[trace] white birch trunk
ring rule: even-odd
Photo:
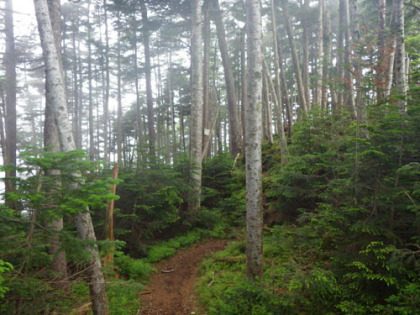
[[[76,149],[72,132],[72,128],[67,110],[67,103],[65,95],[63,76],[55,44],[54,36],[48,9],[47,0],[34,0],[35,9],[46,71],[47,80],[49,87],[47,90],[47,96],[50,101],[56,122],[61,151],[66,152],[71,151]],[[92,302],[93,313],[103,315],[109,314],[108,306],[105,289],[105,281],[102,271],[98,248],[94,245],[87,248],[91,256],[90,267],[89,265],[90,275],[89,284]],[[76,224],[79,236],[83,240],[96,241],[96,239],[90,214],[86,209],[80,209],[83,210],[76,215]]]
[[[189,205],[189,209],[193,211],[198,211],[200,207],[201,186],[202,172],[202,146],[203,112],[203,77],[202,73],[203,65],[202,30],[202,0],[192,0],[191,23],[191,103],[191,142],[190,153],[192,168],[192,188]]]
[[[245,150],[246,166],[246,191],[247,199],[246,203],[247,213],[246,217],[247,245],[246,253],[247,257],[246,270],[247,268],[247,276],[252,279],[262,276],[263,270],[262,243],[263,220],[262,211],[262,168],[261,153],[262,131],[262,30],[260,0],[246,0],[246,7],[247,49],[248,54],[247,93],[246,124],[246,131],[245,138],[246,146]]]

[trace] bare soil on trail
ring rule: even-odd
[[[150,282],[147,291],[151,293],[141,295],[140,297],[144,306],[140,314],[145,315],[185,315],[193,313],[199,314],[199,306],[197,302],[194,290],[199,278],[199,270],[201,261],[210,253],[223,250],[226,246],[227,240],[212,240],[207,242],[196,244],[188,248],[179,250],[176,255],[169,259],[158,263],[156,267],[158,272],[150,277]]]

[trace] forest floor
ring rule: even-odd
[[[162,261],[156,265],[158,272],[150,277],[149,284],[146,292],[141,297],[143,308],[140,314],[145,315],[172,315],[201,314],[199,304],[194,289],[199,280],[199,270],[201,261],[210,253],[223,250],[227,244],[227,240],[212,240],[207,242],[195,244],[188,248],[179,250],[172,258]]]

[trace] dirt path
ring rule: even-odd
[[[212,252],[223,250],[227,244],[227,240],[212,240],[205,243],[196,244],[189,248],[180,250],[176,255],[168,260],[160,262],[156,267],[159,272],[153,275],[150,279],[150,283],[148,289],[149,293],[141,296],[144,307],[140,314],[145,315],[186,315],[194,312],[197,314],[198,305],[195,296],[194,289],[199,279],[199,274],[198,274],[200,262],[205,258],[205,256]]]

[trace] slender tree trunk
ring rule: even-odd
[[[81,120],[80,111],[79,91],[78,70],[76,38],[79,27],[78,18],[72,20],[71,30],[72,50],[72,57],[71,61],[72,65],[71,73],[72,71],[73,91],[72,95],[73,97],[73,117],[72,121],[73,127],[73,132],[75,139],[76,146],[79,150],[81,147],[81,131],[79,128],[79,121]],[[76,12],[78,13],[78,7]]]
[[[118,37],[117,48],[117,160],[118,166],[122,167],[123,165],[122,147],[123,143],[123,133],[122,110],[122,99],[121,66],[121,54],[120,33],[118,30],[117,39]],[[118,21],[120,20],[118,16]]]
[[[301,108],[304,112],[309,110],[308,101],[306,98],[304,83],[302,78],[302,74],[300,65],[298,55],[294,38],[291,24],[287,6],[287,0],[280,0],[281,5],[283,13],[284,21],[289,41],[291,52],[293,64],[294,66],[298,89]]]
[[[240,130],[237,106],[237,102],[235,88],[235,84],[232,67],[232,63],[229,55],[226,38],[226,34],[222,18],[222,14],[218,0],[214,0],[214,6],[215,10],[214,19],[216,26],[217,35],[220,52],[221,54],[224,71],[227,97],[227,101],[229,116],[229,136],[231,152],[235,157],[241,150],[241,141]]]
[[[323,39],[325,55],[323,58],[322,68],[323,66],[322,77],[322,85],[321,108],[323,109],[327,109],[328,101],[328,89],[329,85],[328,81],[330,80],[330,69],[332,57],[332,40],[331,23],[331,19],[330,14],[327,10],[323,10],[325,17],[323,20],[324,22]],[[332,103],[336,101],[334,95],[332,88],[331,93]]]
[[[5,126],[6,136],[5,146],[6,148],[6,160],[4,164],[12,167],[6,170],[5,193],[6,191],[6,202],[8,206],[17,210],[18,208],[16,202],[11,201],[7,194],[15,191],[15,186],[14,179],[16,176],[16,153],[17,147],[16,143],[17,139],[16,114],[16,95],[17,91],[16,84],[16,55],[14,33],[13,8],[12,0],[6,0],[5,7],[5,29],[6,43],[4,59],[6,74],[5,86],[6,98]]]
[[[270,94],[268,86],[268,78],[269,76],[267,68],[263,68],[262,99],[262,120],[263,136],[267,139],[270,144],[274,144],[273,137],[271,130],[271,113],[270,102],[269,98],[270,98],[269,94]]]
[[[390,96],[393,80],[394,66],[396,51],[396,34],[395,23],[396,16],[397,6],[395,1],[393,1],[391,15],[390,28],[388,39],[386,44],[388,48],[389,53],[386,57],[386,63],[387,67],[385,71],[385,93],[384,98]]]
[[[324,54],[324,13],[324,0],[318,0],[318,32],[317,36],[318,46],[317,57],[316,80],[316,84],[315,103],[322,106],[320,107],[325,109],[325,104],[323,104],[322,98],[323,76],[324,64],[326,61]]]
[[[281,164],[284,165],[287,163],[287,155],[288,153],[286,137],[285,135],[284,128],[282,113],[282,111],[279,99],[277,97],[276,91],[269,76],[268,77],[269,73],[268,68],[264,59],[263,64],[263,69],[267,69],[265,71],[268,87],[271,91],[273,96],[275,107],[276,113],[278,117],[277,122],[277,126],[279,138],[280,145],[281,159]]]
[[[246,0],[246,25],[247,31],[248,71],[248,97],[246,113],[246,132],[245,136],[246,146],[245,150],[246,170],[246,190],[247,200],[246,204],[247,212],[246,218],[247,248],[246,253],[247,257],[246,268],[248,277],[253,280],[262,276],[263,272],[262,241],[263,221],[262,202],[262,167],[261,152],[262,130],[262,113],[261,109],[262,103],[262,28],[260,0]]]
[[[93,104],[93,88],[92,63],[92,26],[90,22],[91,7],[91,3],[89,0],[88,5],[88,10],[87,14],[88,18],[87,23],[87,33],[88,37],[87,40],[88,54],[87,58],[88,66],[88,110],[89,132],[89,157],[92,162],[95,158],[95,150],[94,131],[94,127]]]
[[[293,117],[292,106],[290,100],[285,71],[283,65],[283,58],[279,36],[277,36],[277,40],[278,44],[277,45],[277,49],[279,57],[280,82],[283,96],[282,99],[285,105],[286,111],[287,123],[288,121],[287,130],[289,138],[291,137],[291,130],[293,123]]]
[[[245,116],[247,105],[247,79],[246,72],[247,74],[246,57],[246,30],[244,30],[241,37],[241,110],[242,132],[243,136],[242,143],[242,148],[245,148],[245,142],[246,122]]]
[[[189,209],[192,211],[198,211],[200,206],[202,171],[202,141],[203,119],[203,76],[202,72],[203,64],[202,32],[202,0],[193,0],[191,4],[192,11],[191,12],[191,92],[191,101],[192,101],[190,122],[191,134],[190,152],[192,167],[192,187],[189,205]]]
[[[342,14],[344,14],[344,29],[345,47],[345,51],[344,55],[345,59],[345,81],[346,79],[345,85],[344,102],[353,118],[357,118],[357,112],[354,99],[353,76],[352,72],[353,70],[351,60],[352,51],[350,33],[350,15],[349,0],[343,0],[344,7],[343,8]]]
[[[46,0],[34,0],[35,9],[46,71],[49,88],[47,91],[47,97],[50,101],[51,107],[55,118],[59,139],[61,151],[66,152],[74,150],[76,148],[73,136],[71,123],[68,116],[63,75],[55,43],[55,40],[48,10],[48,5]],[[97,245],[87,245],[87,250],[91,256],[90,267],[89,284],[92,302],[92,309],[94,314],[103,315],[109,314],[108,306],[105,288],[104,276],[101,269],[101,264]],[[76,216],[76,225],[80,239],[92,242],[96,240],[90,213],[86,209],[82,209]]]
[[[104,68],[105,71],[104,76],[105,82],[103,106],[103,115],[104,123],[103,127],[104,127],[103,131],[104,151],[104,160],[106,164],[109,160],[109,136],[108,132],[110,116],[109,118],[109,109],[110,87],[110,65],[109,61],[110,51],[109,40],[108,17],[107,4],[107,0],[103,0],[104,14],[105,36],[105,64]]]
[[[386,69],[388,68],[386,64],[387,60],[386,46],[386,0],[379,0],[378,3],[378,58],[376,78],[376,85],[377,97],[378,103],[382,103],[385,99],[386,81]]]
[[[155,144],[156,140],[154,122],[153,96],[152,93],[151,72],[150,49],[150,36],[148,16],[147,8],[144,0],[141,0],[140,3],[141,12],[143,24],[143,39],[145,64],[146,92],[147,113],[148,123],[149,145],[149,152],[152,158],[155,156]]]
[[[204,21],[203,33],[204,47],[203,72],[203,137],[202,141],[203,147],[203,152],[205,152],[205,144],[208,143],[211,136],[210,134],[211,124],[211,115],[210,92],[210,74],[209,76],[210,52],[211,29],[210,26],[210,0],[205,0],[203,8],[204,17],[203,21]],[[210,150],[206,150],[206,154],[210,155]]]
[[[302,35],[302,64],[301,68],[302,72],[302,79],[305,96],[306,104],[309,111],[311,108],[309,76],[309,56],[310,36],[310,32],[307,20],[305,19],[301,21],[302,26],[303,30]],[[306,12],[310,10],[309,4],[309,0],[304,0],[302,9],[306,11]]]
[[[407,92],[406,72],[405,67],[405,52],[404,29],[404,0],[394,0],[395,10],[395,23],[393,29],[395,30],[396,40],[395,65],[395,90],[398,95],[398,106],[401,112],[405,112],[406,108],[406,101],[405,99]]]

